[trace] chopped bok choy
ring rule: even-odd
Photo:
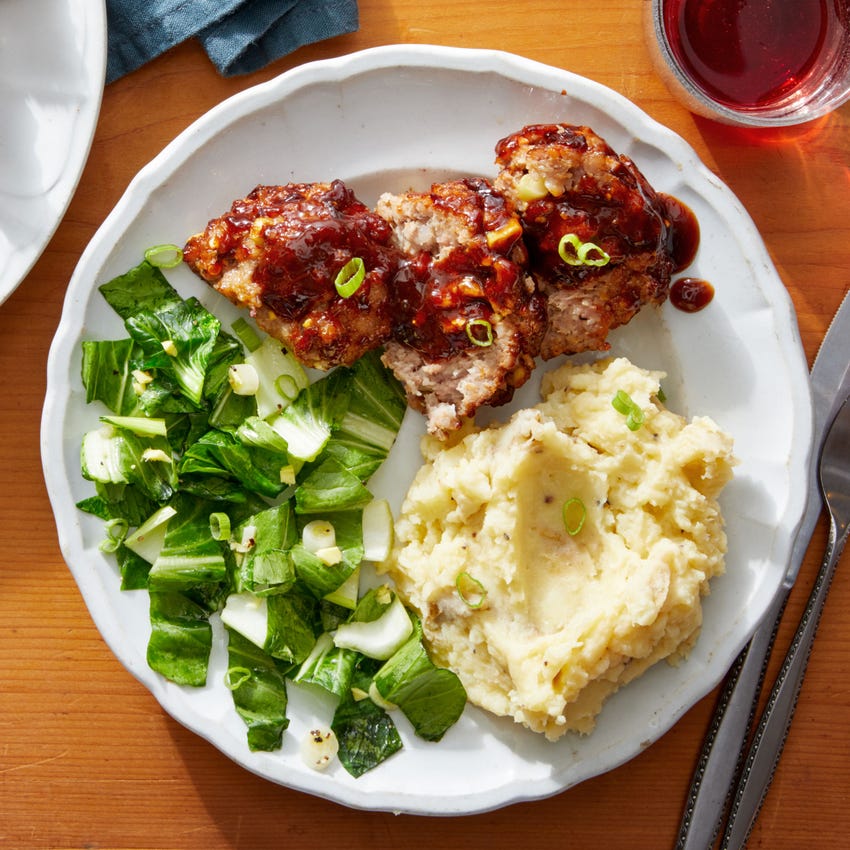
[[[319,689],[337,701],[331,729],[342,765],[357,777],[403,747],[392,713],[402,712],[420,738],[437,741],[459,717],[467,698],[457,676],[430,663],[418,621],[388,585],[367,590],[360,564],[387,558],[393,542],[393,521],[389,504],[371,493],[368,483],[393,446],[406,409],[403,391],[373,351],[349,367],[338,367],[313,381],[290,352],[240,319],[230,335],[197,298],[182,299],[158,267],[147,261],[99,288],[125,324],[125,339],[83,341],[82,380],[88,402],[101,406],[101,413],[81,442],[81,471],[95,491],[77,507],[104,520],[107,538],[102,549],[115,555],[123,589],[147,590],[151,627],[146,657],[151,668],[182,686],[204,686],[214,637],[211,617],[220,617],[227,638],[228,668],[224,683],[245,726],[250,750],[278,750],[287,727],[287,688]]]

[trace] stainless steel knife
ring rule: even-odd
[[[767,663],[788,595],[801,565],[823,506],[817,478],[817,463],[826,428],[850,390],[850,291],[845,296],[832,321],[818,352],[810,377],[813,402],[813,442],[807,486],[807,505],[797,533],[785,579],[749,643],[736,660],[726,678],[693,776],[675,850],[706,850],[712,846],[722,825],[735,783],[743,762],[743,748],[752,723]],[[750,817],[738,802],[738,817]],[[759,801],[751,817],[758,813]]]

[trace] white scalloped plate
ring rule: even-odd
[[[753,631],[783,579],[793,537],[802,512],[811,437],[811,408],[806,365],[790,300],[749,217],[727,188],[702,165],[689,145],[614,92],[573,74],[504,53],[423,46],[390,46],[305,65],[229,99],[198,120],[141,171],[88,246],[69,285],[64,312],[50,354],[42,433],[43,464],[63,553],[101,633],[121,662],[150,689],[165,710],[246,768],[273,781],[354,807],[428,814],[471,813],[553,794],[625,762],[666,732],[686,710],[716,686]],[[492,175],[495,142],[527,123],[556,121],[589,124],[618,151],[631,156],[658,190],[675,195],[691,207],[700,220],[703,240],[691,272],[716,285],[716,299],[701,313],[686,316],[669,305],[645,313],[613,335],[614,351],[647,368],[666,370],[669,405],[687,415],[708,414],[734,435],[740,466],[722,498],[729,535],[728,571],[705,601],[703,632],[689,660],[677,668],[661,664],[609,700],[592,735],[550,742],[510,722],[471,708],[438,745],[417,741],[401,719],[404,751],[355,781],[339,765],[320,775],[300,763],[298,744],[310,725],[329,716],[329,705],[293,689],[290,726],[281,752],[251,754],[222,680],[226,652],[217,639],[207,686],[198,690],[174,686],[147,669],[145,651],[149,630],[144,594],[119,591],[115,567],[99,551],[102,523],[75,510],[74,503],[92,492],[79,473],[79,439],[103,411],[86,406],[79,379],[81,339],[124,335],[122,325],[98,294],[96,286],[136,264],[148,245],[183,241],[257,184],[342,178],[369,204],[381,190],[399,190],[459,173]],[[419,462],[420,416],[409,412],[398,442],[372,488],[398,504]],[[182,267],[169,275],[183,295],[194,294],[227,321],[238,313]],[[536,387],[529,384],[499,417],[535,400]]]
[[[106,15],[103,0],[4,0],[0,5],[0,304],[15,290],[42,253],[59,224],[74,193],[88,156],[100,108],[106,67]]]

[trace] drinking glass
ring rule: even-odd
[[[786,126],[803,123],[825,115],[850,99],[850,0],[644,0],[647,37],[657,68],[670,89],[692,112],[724,123],[752,127]]]

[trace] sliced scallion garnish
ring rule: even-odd
[[[458,594],[462,601],[469,607],[475,609],[480,608],[486,599],[487,591],[483,584],[468,573],[464,571],[457,575],[455,583]]]
[[[467,321],[465,328],[469,340],[475,345],[481,347],[488,347],[492,345],[494,338],[492,325],[488,320],[479,318]],[[483,338],[480,331],[476,330],[479,328],[483,329]]]
[[[218,541],[230,539],[231,525],[229,517],[225,512],[213,512],[209,518],[211,536]]]
[[[561,239],[558,246],[558,253],[562,260],[569,265],[576,266],[584,265],[597,267],[606,265],[610,260],[610,256],[596,244],[591,242],[582,242],[575,233],[567,233]],[[573,250],[568,250],[569,245]]]
[[[100,551],[108,554],[116,551],[124,541],[127,535],[129,527],[128,520],[121,518],[113,518],[106,523],[105,528],[107,536],[102,542],[99,547]]]
[[[172,244],[162,244],[150,247],[144,252],[144,258],[152,265],[161,269],[167,269],[174,268],[182,262],[183,258],[183,252],[179,245]]]
[[[334,284],[339,295],[344,298],[350,297],[359,289],[363,282],[366,274],[364,261],[358,257],[354,257],[342,267],[336,277]]]
[[[583,501],[577,497],[573,497],[565,501],[563,508],[563,518],[565,529],[570,536],[575,536],[580,532],[584,524],[587,513],[586,507]]]
[[[228,690],[234,691],[251,678],[251,670],[245,667],[239,667],[235,666],[227,669],[224,682]]]
[[[279,395],[288,401],[292,401],[299,395],[300,388],[292,375],[286,374],[281,374],[275,382],[275,388]]]
[[[629,430],[636,431],[640,428],[644,421],[644,412],[632,399],[626,392],[619,389],[612,400],[612,407],[626,417],[626,423]]]

